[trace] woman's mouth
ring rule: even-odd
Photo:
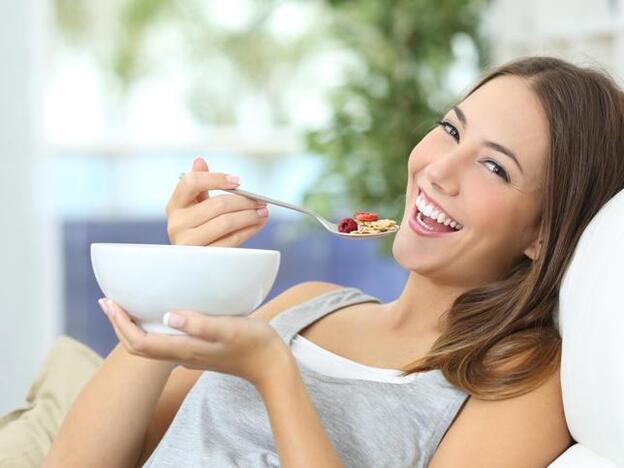
[[[460,231],[463,227],[443,213],[433,207],[433,205],[425,203],[425,198],[419,196],[413,206],[413,211],[409,221],[410,228],[418,235],[429,237],[440,237],[438,236],[453,234]]]

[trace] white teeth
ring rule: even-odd
[[[427,204],[422,211],[428,217],[429,217],[431,213],[434,209],[434,208],[431,204]]]
[[[455,229],[459,230],[463,227],[459,223],[449,218],[443,213],[441,211],[437,210],[435,206],[429,203],[425,204],[423,199],[421,195],[419,195],[416,201],[416,205],[420,211],[424,215],[433,219],[437,221],[437,222],[446,226],[450,226]]]

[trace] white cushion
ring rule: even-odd
[[[601,457],[588,448],[580,444],[576,444],[571,447],[553,462],[548,468],[619,468],[617,465],[605,458]]]
[[[577,442],[597,455],[624,467],[624,306],[624,189],[611,199],[599,212],[585,229],[562,281],[558,317],[563,346],[561,372],[563,400],[566,419],[572,435]],[[585,455],[589,453],[579,446],[570,452]],[[586,468],[606,466],[597,460],[596,464],[582,464]]]

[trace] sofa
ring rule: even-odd
[[[611,199],[592,220],[583,233],[570,264],[566,270],[559,293],[558,324],[562,339],[561,381],[565,416],[570,431],[576,443],[551,464],[549,468],[611,468],[624,467],[624,279],[621,269],[624,264],[624,189]]]

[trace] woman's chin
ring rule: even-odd
[[[410,239],[409,236],[399,230],[394,239],[392,250],[393,257],[398,264],[405,269],[410,270],[419,269],[422,265],[423,258],[422,257],[422,253],[415,250],[416,246],[413,239]]]
[[[402,232],[402,227],[394,238],[392,249],[392,253],[395,260],[402,268],[412,271],[425,276],[438,270],[442,269],[449,264],[449,260],[444,253],[437,253],[431,250],[423,251],[422,246],[414,236],[407,232]]]

